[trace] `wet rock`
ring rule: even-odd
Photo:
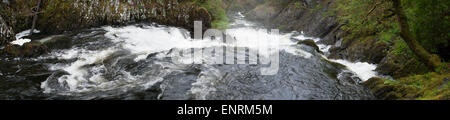
[[[44,39],[40,41],[42,43],[50,49],[64,49],[71,48],[72,44],[72,39],[66,36],[54,36],[56,37],[48,38],[44,38]]]
[[[66,90],[67,88],[67,86],[63,86],[68,84],[61,85],[56,79],[55,81],[47,80],[47,84],[46,84],[47,86],[45,87],[50,87],[54,89],[55,90]],[[70,75],[69,73],[63,70],[59,70],[54,72],[53,71],[52,75],[51,75],[46,79],[55,79],[61,77],[65,75]],[[48,90],[47,92],[49,92]]]
[[[352,61],[360,61],[372,63],[380,63],[383,58],[387,55],[387,49],[389,48],[387,44],[373,37],[367,37],[365,38],[358,39],[352,40],[347,39],[337,42],[341,42],[339,44],[337,43],[339,46],[334,46],[330,49],[330,53],[329,58],[336,59],[344,59]]]
[[[275,17],[279,11],[282,9],[278,8],[274,7],[275,6],[262,5],[257,7],[248,14],[248,17],[253,19],[254,20],[259,21],[263,21],[270,20],[270,18]]]
[[[278,28],[282,31],[291,31],[295,30],[298,31],[303,31],[307,36],[311,36],[323,38],[331,32],[337,30],[338,25],[335,16],[322,14],[332,9],[331,7],[335,2],[331,0],[313,0],[307,1],[285,0],[281,1],[277,0],[268,0],[263,4],[258,6],[248,13],[247,16],[248,19],[262,22],[266,27]],[[314,9],[319,8],[321,9]]]
[[[8,45],[3,49],[3,53],[5,53],[5,55],[12,57],[37,57],[50,51],[49,50],[45,45],[44,45],[38,42],[28,42],[30,43],[26,43],[22,46],[16,45]]]
[[[322,53],[320,50],[320,49],[314,41],[315,40],[308,39],[307,40],[303,40],[298,42],[297,44],[302,45],[306,45],[314,48],[317,52]]]
[[[246,12],[251,10],[257,6],[264,3],[264,2],[268,0],[221,0],[225,3],[226,7],[225,8],[227,9],[228,13],[239,12]]]

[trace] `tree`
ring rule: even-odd
[[[31,36],[33,34],[36,24],[38,18],[39,10],[41,2],[41,0],[38,0],[37,7],[36,5],[35,10],[33,14],[34,14],[33,21],[32,22],[32,26],[30,32],[29,36],[30,35]]]
[[[412,51],[419,59],[422,62],[429,68],[432,70],[434,70],[440,66],[441,62],[440,57],[434,54],[431,54],[423,48],[413,35],[411,31],[410,32],[410,27],[408,23],[408,19],[405,14],[401,1],[402,0],[392,0],[395,13],[397,16],[398,21],[400,25],[400,35],[407,44],[408,46]]]

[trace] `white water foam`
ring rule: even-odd
[[[377,76],[377,72],[375,70],[377,66],[374,64],[370,64],[366,62],[355,62],[355,63],[347,61],[348,60],[330,60],[344,65],[348,67],[347,68],[354,72],[358,77],[364,81],[365,81],[373,77],[375,77]],[[321,38],[307,37],[303,34],[300,35],[292,38],[299,40],[305,40],[309,39],[314,40],[316,43],[321,40],[319,39]],[[318,44],[318,46],[322,52],[327,53],[332,46],[333,45],[330,45]],[[324,58],[326,58],[325,56]]]
[[[18,39],[14,41],[10,42],[10,44],[17,45],[21,46],[26,43],[31,42],[31,39],[25,39],[19,38],[21,39]]]
[[[22,38],[26,36],[29,36],[31,29],[30,29],[28,30],[27,30],[17,33],[15,37],[17,38],[15,39],[19,39]],[[32,31],[35,33],[40,33],[40,31],[35,29]]]
[[[10,44],[17,45],[21,46],[26,43],[31,42],[31,39],[25,39],[22,37],[29,36],[31,30],[27,30],[17,33],[15,37],[16,37],[16,40],[12,41],[11,43],[10,41]],[[34,33],[38,33],[41,31],[34,29],[36,30],[33,30]]]
[[[339,63],[344,65],[348,67],[347,68],[356,73],[359,78],[364,81],[366,81],[371,78],[377,76],[377,72],[375,70],[377,66],[374,64],[370,64],[366,62],[357,62],[353,63],[345,60],[331,60],[331,61]]]
[[[134,54],[139,54],[139,57],[136,58],[135,61],[141,60],[147,57],[149,54],[157,52],[165,51],[169,50],[173,48],[198,48],[215,46],[219,46],[224,45],[216,41],[212,42],[207,40],[194,40],[189,37],[189,33],[186,31],[178,28],[170,27],[162,27],[146,26],[142,27],[132,26],[127,26],[125,27],[119,28],[105,27],[104,29],[108,31],[106,35],[108,38],[113,39],[114,42],[119,43],[123,43],[122,46],[124,48],[131,51]]]
[[[292,35],[293,34],[272,34],[268,33],[268,30],[252,28],[248,27],[243,27],[245,28],[239,28],[227,30],[227,32],[226,33],[239,41],[239,43],[236,43],[236,46],[241,47],[247,47],[251,49],[257,49],[261,46],[266,46],[266,47],[270,46],[274,42],[272,41],[277,41],[279,45],[279,51],[283,50],[287,52],[292,54],[301,56],[305,58],[309,58],[313,55],[312,54],[303,50],[299,49],[295,47],[296,43],[290,39]],[[274,52],[280,52],[278,51],[274,51],[270,50],[269,54],[271,54]]]
[[[299,40],[305,40],[310,39],[317,43],[318,42],[320,41],[320,38],[308,37],[303,34],[303,31],[302,34],[294,37],[292,38]],[[318,48],[319,46],[320,51],[324,52],[325,53],[329,52],[329,50],[332,46],[331,45],[317,44]]]
[[[246,47],[252,49],[256,49],[260,46],[269,46],[270,41],[275,41],[279,42],[280,50],[284,50],[289,53],[302,56],[308,59],[312,54],[295,47],[296,43],[290,39],[293,34],[284,34],[276,35],[270,34],[265,30],[245,27],[227,30],[227,34],[237,39],[239,43],[233,44],[227,44],[219,41],[209,40],[193,40],[187,31],[174,27],[138,26],[133,26],[121,27],[102,27],[108,32],[104,35],[112,41],[114,45],[104,49],[98,50],[88,50],[84,48],[74,48],[66,50],[52,52],[53,57],[60,59],[76,59],[76,61],[68,64],[56,64],[50,67],[51,70],[63,70],[70,74],[58,78],[58,82],[69,87],[68,93],[75,92],[101,91],[119,88],[132,88],[138,86],[143,86],[148,87],[164,79],[158,77],[150,78],[144,78],[140,76],[133,76],[123,71],[127,80],[106,80],[101,71],[107,69],[102,64],[103,60],[115,52],[122,50],[129,50],[131,55],[136,55],[135,62],[145,59],[150,54],[164,51],[168,51],[174,48],[186,49],[187,48],[200,48],[220,46]],[[211,85],[210,79],[206,78],[202,78],[193,84],[193,86],[198,86],[191,89],[191,92],[196,95],[199,99],[203,99],[210,92],[215,90],[211,89]],[[46,80],[41,86],[47,94],[54,91],[49,87]],[[87,68],[84,66],[89,66],[95,64],[101,64],[98,66]],[[209,92],[201,92],[206,89]]]

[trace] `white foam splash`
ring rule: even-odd
[[[28,36],[29,36],[31,30],[27,30],[17,33],[15,37],[16,37],[16,40],[13,41],[9,43],[13,45],[17,45],[21,46],[26,43],[31,42],[31,39],[23,39],[23,37]],[[38,33],[41,31],[34,29],[36,30],[33,30],[34,33]]]
[[[144,59],[150,54],[164,51],[168,51],[174,48],[184,49],[189,48],[201,48],[219,46],[227,46],[246,47],[252,49],[256,49],[260,46],[269,46],[270,40],[279,42],[280,49],[290,53],[303,56],[308,59],[312,54],[294,47],[296,43],[290,39],[293,34],[282,34],[278,35],[270,34],[265,30],[250,28],[239,28],[227,30],[227,34],[239,40],[237,44],[226,44],[221,41],[209,40],[196,40],[192,39],[187,31],[174,27],[140,26],[136,26],[133,25],[129,26],[115,28],[113,27],[102,27],[108,32],[104,35],[115,44],[104,49],[98,50],[89,50],[85,48],[75,48],[52,52],[53,57],[60,59],[76,59],[76,61],[68,64],[56,64],[50,67],[53,70],[63,70],[70,74],[58,78],[58,82],[62,85],[66,85],[70,88],[68,92],[83,92],[97,90],[104,90],[127,87],[140,86],[144,85],[148,87],[164,79],[155,77],[151,78],[144,78],[137,76],[128,75],[126,80],[113,80],[111,81],[105,80],[103,73],[97,71],[106,70],[105,66],[101,65],[103,60],[117,51],[124,50],[130,51],[130,54],[137,56],[134,60],[137,62]],[[208,92],[201,92],[206,89],[202,87],[202,84],[209,84],[206,79],[200,79],[193,86],[200,86],[192,89],[193,94],[201,94],[198,98],[203,98]],[[41,87],[48,93],[54,91],[47,85],[47,81],[42,83]],[[92,67],[85,67],[93,64],[100,65]],[[207,91],[213,91],[212,89]]]
[[[20,39],[22,38],[18,39],[14,41],[13,41],[9,43],[13,45],[17,45],[21,46],[26,43],[31,42],[31,39]]]
[[[377,76],[377,72],[375,70],[377,66],[375,64],[371,64],[364,62],[357,62],[353,63],[346,60],[331,60],[331,61],[339,63],[344,65],[348,67],[347,68],[356,73],[358,77],[364,81],[365,81],[373,77],[375,77]]]
[[[377,72],[375,70],[377,66],[374,64],[370,64],[366,62],[355,62],[355,63],[347,61],[348,60],[330,60],[344,65],[348,67],[347,68],[355,73],[356,73],[357,76],[364,81],[365,81],[373,77],[375,77],[377,76]],[[292,38],[299,40],[305,40],[310,39],[315,41],[316,43],[320,41],[320,38],[308,37],[303,34],[303,31],[302,34]],[[329,49],[333,46],[331,45],[318,44],[319,49],[323,52],[325,53],[329,52]],[[323,58],[327,59],[324,55]]]
[[[29,36],[31,29],[30,29],[28,30],[27,30],[17,33],[15,37],[17,38],[15,39],[19,39],[22,38],[26,36]],[[40,33],[40,31],[35,29],[32,31],[35,33]]]
[[[132,26],[127,26],[120,28],[105,27],[103,28],[109,32],[104,35],[113,40],[114,42],[122,44],[122,47],[132,52],[132,54],[140,54],[134,61],[138,61],[146,58],[149,54],[169,50],[173,48],[198,48],[216,46],[224,45],[217,41],[201,40],[194,40],[189,37],[188,32],[178,28],[172,27],[162,27],[146,26],[142,27]]]
[[[243,28],[239,28],[227,30],[227,34],[232,36],[233,38],[238,40],[239,43],[236,44],[236,46],[241,47],[247,47],[251,49],[258,49],[259,47],[270,46],[271,46],[272,41],[277,41],[279,45],[279,50],[283,50],[287,52],[292,54],[299,55],[305,58],[309,58],[313,55],[303,50],[293,47],[291,46],[296,45],[296,43],[290,39],[292,35],[293,34],[272,34],[268,33],[268,30],[251,28],[249,27],[245,27]],[[273,52],[280,52],[278,51],[270,51]]]
[[[293,37],[294,39],[301,40],[305,40],[310,39],[317,43],[318,42],[320,41],[320,38],[310,37],[305,36],[302,30],[301,34],[302,35],[300,35]],[[329,50],[332,46],[331,45],[317,44],[318,48],[319,46],[320,51],[324,52],[325,53],[329,52]]]

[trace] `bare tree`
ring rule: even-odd
[[[32,26],[30,32],[30,36],[33,34],[36,24],[37,21],[40,8],[41,0],[38,0],[37,6],[34,8],[32,8],[36,10],[35,11],[33,10],[35,12],[33,13],[34,15],[32,23]]]

